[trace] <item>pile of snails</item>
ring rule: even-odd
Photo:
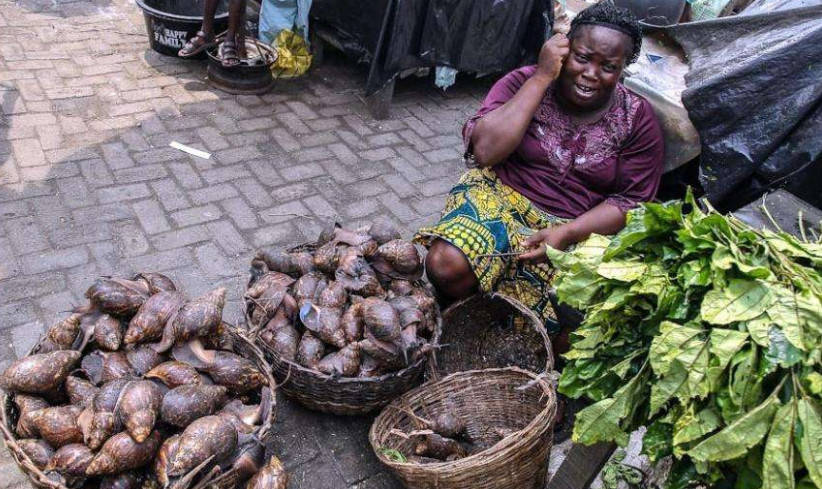
[[[132,279],[100,278],[85,292],[89,302],[49,328],[35,353],[13,362],[0,376],[0,387],[9,393],[16,408],[16,444],[49,479],[74,488],[98,483],[101,489],[152,487],[187,488],[204,468],[225,472],[234,469],[238,483],[248,481],[248,489],[286,488],[287,475],[275,456],[266,464],[265,449],[255,435],[273,405],[267,380],[253,362],[237,354],[222,319],[226,291],[221,287],[189,301],[166,276],[154,273],[140,273]]]
[[[427,288],[419,284],[423,271],[423,257],[415,245],[400,238],[399,232],[386,220],[377,220],[372,225],[351,231],[334,224],[323,230],[313,251],[272,252],[260,251],[252,262],[252,277],[245,295],[248,320],[264,345],[285,359],[330,376],[371,378],[406,368],[434,346],[430,344],[436,323],[436,300]]]

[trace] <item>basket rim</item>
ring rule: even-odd
[[[0,401],[0,432],[9,451],[18,467],[31,481],[37,487],[42,487],[52,489],[71,489],[70,487],[46,477],[45,472],[36,466],[29,456],[18,445],[16,441],[20,440],[9,425],[11,420],[9,416],[8,409],[13,402],[12,398],[15,393],[0,389],[1,396]],[[225,321],[220,321],[227,331],[233,338],[238,338],[250,348],[256,358],[252,360],[266,379],[271,393],[271,408],[266,419],[258,426],[254,434],[258,439],[263,440],[267,437],[276,420],[278,384],[272,373],[272,369],[266,360],[264,355],[255,342],[248,338],[241,329]],[[45,331],[37,341],[23,358],[37,353],[46,337]],[[199,481],[215,484],[231,474],[230,470],[209,481]]]
[[[439,379],[430,380],[398,397],[382,410],[372,423],[369,432],[369,442],[374,453],[380,462],[393,470],[413,469],[421,473],[429,472],[432,476],[442,472],[454,470],[464,470],[481,465],[492,463],[504,457],[510,452],[518,449],[532,439],[542,435],[539,428],[543,425],[548,429],[553,422],[557,407],[556,394],[548,382],[546,374],[536,374],[528,370],[517,367],[504,367],[498,368],[480,369],[456,372]],[[548,397],[545,407],[521,430],[515,433],[522,433],[521,437],[509,435],[490,447],[469,456],[457,460],[438,462],[427,464],[419,464],[411,462],[394,462],[378,451],[376,428],[379,422],[394,405],[403,401],[409,396],[423,391],[432,385],[447,383],[462,377],[472,377],[480,375],[497,375],[504,373],[517,373],[532,379],[524,384],[533,383],[540,386],[544,396]]]
[[[475,300],[480,300],[484,298],[493,299],[499,299],[503,300],[523,314],[530,318],[533,323],[542,325],[542,323],[533,311],[521,302],[512,297],[499,292],[486,293],[480,292],[453,303],[444,310],[441,315],[443,320],[468,303]],[[555,360],[551,340],[544,327],[535,328],[542,338],[546,352],[546,364],[544,370],[537,374],[552,372],[555,366]],[[434,361],[429,367],[429,374],[434,378],[450,375],[455,372],[440,372],[438,362]],[[494,370],[492,369],[473,369],[476,370]],[[531,371],[526,369],[521,370]]]

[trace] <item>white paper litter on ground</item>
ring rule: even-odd
[[[195,156],[205,159],[210,159],[211,154],[207,152],[190,147],[180,143],[176,141],[171,141],[170,146],[174,148]]]

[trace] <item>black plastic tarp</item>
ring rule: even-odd
[[[683,48],[691,64],[682,100],[701,138],[700,181],[709,199],[720,208],[733,209],[774,188],[787,187],[818,208],[822,206],[817,182],[808,181],[811,176],[818,174],[822,165],[822,1],[814,1],[815,5],[750,15],[742,15],[664,28]]]
[[[446,66],[465,72],[482,73],[508,71],[531,59],[535,58],[553,23],[553,10],[549,0],[313,0],[311,18],[320,31],[332,35],[340,48],[360,61],[371,64],[365,94],[370,94],[382,87],[400,72],[408,68]]]

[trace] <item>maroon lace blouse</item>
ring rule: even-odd
[[[649,103],[619,83],[615,89],[615,100],[608,112],[597,122],[576,125],[558,106],[553,85],[549,87],[520,144],[512,155],[492,168],[502,182],[512,187],[548,213],[565,218],[575,218],[604,201],[626,211],[643,202],[652,200],[656,194],[663,169],[664,144],[661,129]],[[469,153],[471,134],[478,120],[513,97],[522,85],[535,72],[536,66],[527,66],[510,72],[492,87],[478,112],[467,121],[463,129],[464,142]]]

